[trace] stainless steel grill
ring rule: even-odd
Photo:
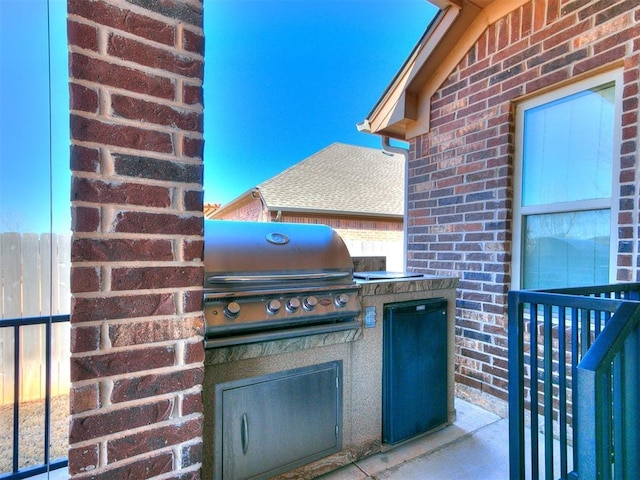
[[[357,293],[358,288],[353,279],[353,264],[345,244],[336,232],[325,225],[220,221],[208,219],[205,223],[205,266],[204,299],[206,348],[215,347],[359,328],[361,323],[356,319],[361,309]]]

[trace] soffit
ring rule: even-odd
[[[208,214],[205,213],[205,217],[213,219],[222,217],[227,214],[235,211],[255,201],[259,201],[260,199],[259,191],[255,188],[251,188],[227,203],[219,206],[216,210]]]

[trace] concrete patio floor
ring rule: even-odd
[[[509,453],[508,430],[508,420],[460,399],[456,399],[457,418],[454,424],[432,434],[419,438],[387,451],[358,461],[320,477],[321,480],[451,480],[465,478],[488,480],[506,480],[509,476],[508,457]]]
[[[461,399],[456,398],[455,403],[457,417],[455,423],[437,432],[408,442],[387,451],[358,461],[322,476],[319,480],[455,480],[462,478],[489,480],[505,480],[509,477],[508,454],[508,420],[485,410]],[[67,469],[65,468],[32,478],[36,480],[59,480],[67,478]]]

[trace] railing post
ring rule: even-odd
[[[524,378],[523,326],[521,321],[523,309],[516,291],[508,292],[508,360],[509,370],[508,374],[509,386],[509,446],[510,480],[518,480],[524,478]]]
[[[622,461],[622,470],[620,478],[629,478],[640,473],[640,414],[639,410],[640,396],[640,331],[637,327],[625,343],[621,378],[620,382],[624,385],[624,393],[622,397],[622,417],[621,421],[623,431],[621,444],[620,448],[624,450]]]
[[[19,429],[20,421],[19,417],[20,405],[20,381],[22,374],[20,360],[21,333],[19,325],[14,325],[14,386],[13,423],[13,445],[12,468],[14,472],[18,470],[19,458]]]
[[[596,464],[596,423],[598,400],[596,397],[596,373],[579,368],[577,370],[577,382],[580,387],[581,394],[578,398],[578,408],[580,413],[579,426],[574,421],[574,427],[576,430],[576,445],[573,447],[576,449],[579,468],[579,476],[580,480],[597,480]]]
[[[553,408],[554,408],[553,395],[553,310],[551,305],[545,305],[543,310],[544,314],[544,321],[543,328],[544,332],[543,345],[543,360],[544,370],[543,374],[544,382],[543,393],[544,391],[544,424],[545,472],[553,472],[554,465],[553,450],[553,444],[554,440],[553,433]]]

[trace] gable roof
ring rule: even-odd
[[[404,213],[405,160],[403,155],[386,153],[378,149],[357,146],[340,143],[334,143],[260,184],[218,210],[215,214],[222,214],[257,192],[262,200],[264,207],[271,211],[296,212],[365,216],[402,217]]]
[[[326,212],[347,214],[395,216],[403,216],[404,156],[396,154],[388,154],[376,149],[338,143],[334,143],[263,183],[258,186],[266,206],[271,210]]]
[[[428,132],[430,119],[430,104],[432,96],[448,77],[489,25],[531,0],[426,0],[437,6],[440,10],[396,75],[366,118],[357,126],[360,131],[403,140]]]

